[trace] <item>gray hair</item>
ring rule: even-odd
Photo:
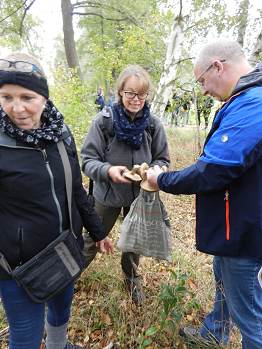
[[[243,50],[240,44],[234,40],[224,39],[219,39],[207,44],[203,47],[199,54],[195,63],[195,67],[196,66],[203,68],[207,66],[213,62],[211,61],[218,60],[224,60],[237,63],[246,58],[245,57]]]
[[[120,74],[116,82],[116,98],[119,103],[122,99],[122,95],[121,97],[120,93],[123,89],[126,82],[131,76],[136,76],[139,80],[141,84],[141,92],[148,92],[149,94],[147,98],[148,101],[151,97],[153,92],[153,86],[150,77],[148,73],[145,69],[138,65],[128,65]]]
[[[0,57],[2,58],[11,61],[21,61],[32,64],[33,65],[41,72],[42,77],[46,78],[45,72],[44,72],[43,68],[39,62],[36,58],[28,54],[19,52],[13,52],[4,57]],[[15,70],[13,67],[9,69],[11,70]]]

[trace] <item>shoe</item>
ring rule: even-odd
[[[188,341],[197,344],[205,345],[205,347],[211,347],[220,348],[219,343],[214,336],[211,333],[207,336],[209,337],[203,337],[201,336],[199,328],[197,328],[190,326],[186,326],[188,327],[181,328],[179,331],[179,335]]]
[[[125,277],[124,282],[134,304],[135,303],[137,305],[141,305],[145,299],[144,293],[143,293],[141,285],[140,278],[138,277],[133,278],[129,278]]]
[[[72,344],[68,342],[65,347],[64,349],[84,349],[84,347],[77,345]]]

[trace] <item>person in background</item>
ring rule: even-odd
[[[262,265],[262,206],[262,129],[261,125],[262,105],[262,63],[252,68],[245,57],[241,46],[233,40],[220,39],[207,45],[201,50],[194,69],[196,80],[200,85],[204,95],[210,95],[224,103],[217,112],[211,129],[207,137],[202,154],[196,163],[180,171],[164,173],[157,166],[147,172],[148,181],[156,188],[172,194],[196,194],[196,245],[198,250],[214,256],[214,271],[216,283],[216,302],[213,310],[206,318],[201,329],[187,327],[180,333],[190,339],[209,341],[213,337],[219,344],[228,341],[230,317],[242,333],[242,349],[262,349],[262,291],[257,277]]]
[[[187,125],[188,125],[189,121],[189,114],[191,106],[191,98],[188,92],[185,92],[181,98],[182,98],[180,110],[180,112],[181,126],[183,127]]]
[[[210,96],[203,96],[199,94],[199,95],[196,96],[197,114],[198,125],[200,126],[202,120],[203,118],[205,130],[206,128],[207,130],[209,121],[212,108],[214,104],[214,99]]]
[[[0,204],[0,251],[6,258],[12,269],[23,264],[42,250],[59,235],[60,231],[70,228],[65,181],[64,170],[57,146],[58,142],[63,140],[69,159],[72,171],[73,182],[72,191],[72,220],[74,231],[78,237],[78,243],[83,247],[82,230],[83,225],[89,231],[90,235],[101,251],[112,252],[112,243],[106,237],[105,231],[98,216],[88,202],[86,193],[82,185],[81,173],[78,161],[77,152],[72,134],[64,123],[63,117],[49,98],[48,84],[42,67],[34,57],[20,53],[13,53],[0,60],[0,185],[1,189]],[[9,326],[9,349],[39,349],[44,334],[45,316],[45,310],[47,306],[46,329],[46,349],[76,349],[81,347],[67,342],[67,328],[75,284],[71,284],[45,304],[41,303],[34,303],[23,289],[0,267],[0,294]]]
[[[101,218],[108,234],[111,230],[123,208],[124,217],[128,212],[131,204],[138,195],[140,188],[139,184],[130,181],[123,175],[126,169],[131,170],[135,164],[141,164],[145,162],[152,166],[157,164],[160,166],[169,165],[169,156],[166,135],[163,127],[159,119],[151,114],[149,106],[149,99],[152,88],[149,75],[143,68],[137,65],[130,65],[123,70],[117,81],[117,101],[107,114],[101,112],[95,117],[83,144],[81,152],[83,172],[94,181],[95,209]],[[139,262],[139,255],[132,253],[122,253],[121,262],[125,283],[135,303],[140,304],[144,297],[142,292],[140,278],[137,270]],[[90,262],[96,255],[95,244],[91,242],[93,253],[90,252]],[[112,126],[110,130],[104,126],[110,124],[110,117]]]
[[[97,106],[98,111],[100,111],[104,108],[105,104],[105,100],[103,94],[102,88],[100,86],[97,91],[97,97],[95,101],[95,103]]]

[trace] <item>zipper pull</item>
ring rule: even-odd
[[[229,203],[230,205],[229,200],[229,192],[227,189],[225,192],[225,199],[224,197],[225,203],[225,209],[226,209],[225,213],[226,217],[225,216],[226,222],[225,222],[226,224],[226,240],[229,241],[230,239],[230,210]]]
[[[47,164],[48,163],[46,150],[45,149],[41,149],[42,155],[43,153],[44,160]]]

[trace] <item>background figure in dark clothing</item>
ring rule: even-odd
[[[105,100],[103,94],[102,88],[98,88],[97,93],[97,97],[95,101],[95,103],[97,106],[98,111],[100,111],[104,108],[105,104]]]

